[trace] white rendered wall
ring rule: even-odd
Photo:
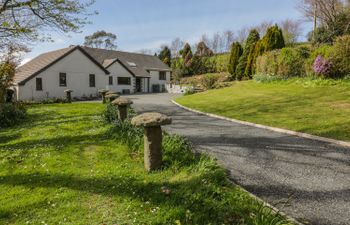
[[[164,85],[166,88],[166,84],[170,83],[170,72],[166,72],[166,80],[159,80],[159,71],[150,71],[151,78],[150,81],[150,92],[152,92],[152,85],[157,85],[157,84],[161,86],[162,85]]]
[[[39,100],[47,98],[60,97],[64,97],[65,95],[64,90],[69,89],[73,89],[72,97],[93,96],[97,95],[99,89],[105,89],[108,81],[108,75],[105,74],[103,70],[96,65],[79,50],[77,49],[61,60],[28,81],[23,85],[18,86],[18,100]],[[66,87],[59,87],[59,73],[66,73],[67,85]],[[36,91],[36,78],[41,77],[43,90],[41,91]],[[95,74],[95,87],[89,87],[89,74]]]
[[[108,85],[106,89],[111,90],[122,93],[123,89],[127,89],[130,90],[130,93],[134,93],[135,88],[135,79],[132,74],[129,73],[119,62],[115,62],[114,64],[109,67],[108,68],[107,70],[111,73],[108,75],[113,77],[113,85]],[[129,77],[131,80],[131,85],[120,85],[119,86],[117,77]]]

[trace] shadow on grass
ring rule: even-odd
[[[105,135],[103,132],[102,134],[90,135],[84,135],[72,136],[72,135],[56,137],[52,138],[45,138],[41,139],[24,141],[13,144],[6,144],[1,146],[0,153],[1,151],[14,150],[29,150],[40,147],[54,147],[57,149],[55,150],[60,150],[68,146],[69,145],[76,145],[84,143],[85,144],[94,143],[105,140]]]
[[[178,208],[173,212],[179,215],[172,215],[169,219],[175,218],[188,223],[202,224],[206,223],[217,224],[225,223],[236,224],[243,215],[252,211],[252,204],[249,200],[237,202],[228,199],[224,200],[226,196],[225,190],[216,185],[210,184],[216,182],[206,175],[198,176],[182,182],[147,182],[131,177],[124,177],[120,178],[116,177],[91,178],[66,175],[57,175],[59,174],[46,175],[37,173],[31,174],[18,174],[14,175],[0,176],[0,184],[14,185],[15,186],[19,185],[31,188],[68,188],[73,190],[112,197],[117,196],[125,197],[141,201],[147,201],[155,207],[159,207],[166,210]],[[171,190],[170,196],[161,191],[164,186]],[[192,218],[186,218],[186,214],[189,209],[192,214]],[[4,218],[11,216],[12,212],[8,212],[0,217]],[[203,184],[203,180],[208,180],[208,185]],[[228,193],[226,197],[231,197]]]

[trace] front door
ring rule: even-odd
[[[141,92],[142,91],[141,88],[141,78],[136,78],[136,92]]]

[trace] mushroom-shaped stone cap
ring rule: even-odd
[[[108,92],[109,91],[105,89],[101,89],[97,91],[100,92],[98,93],[104,94]]]
[[[133,118],[131,122],[133,125],[138,126],[151,127],[155,127],[163,125],[171,124],[172,120],[171,118],[165,115],[155,112],[152,112],[148,113],[144,113]]]
[[[129,105],[133,103],[129,98],[119,97],[121,98],[118,98],[111,102],[113,103],[110,104],[114,105],[123,106]]]
[[[70,89],[66,89],[66,90],[63,91],[67,93],[68,91],[69,93],[74,91]]]
[[[104,97],[109,98],[117,98],[120,96],[117,94],[108,94]]]
[[[112,94],[119,94],[117,92],[113,91],[107,91],[106,93],[107,95]]]

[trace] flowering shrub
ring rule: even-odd
[[[333,66],[333,63],[328,59],[324,58],[320,55],[318,55],[314,62],[313,67],[313,71],[314,69],[315,74],[326,77],[329,77],[331,74]]]

